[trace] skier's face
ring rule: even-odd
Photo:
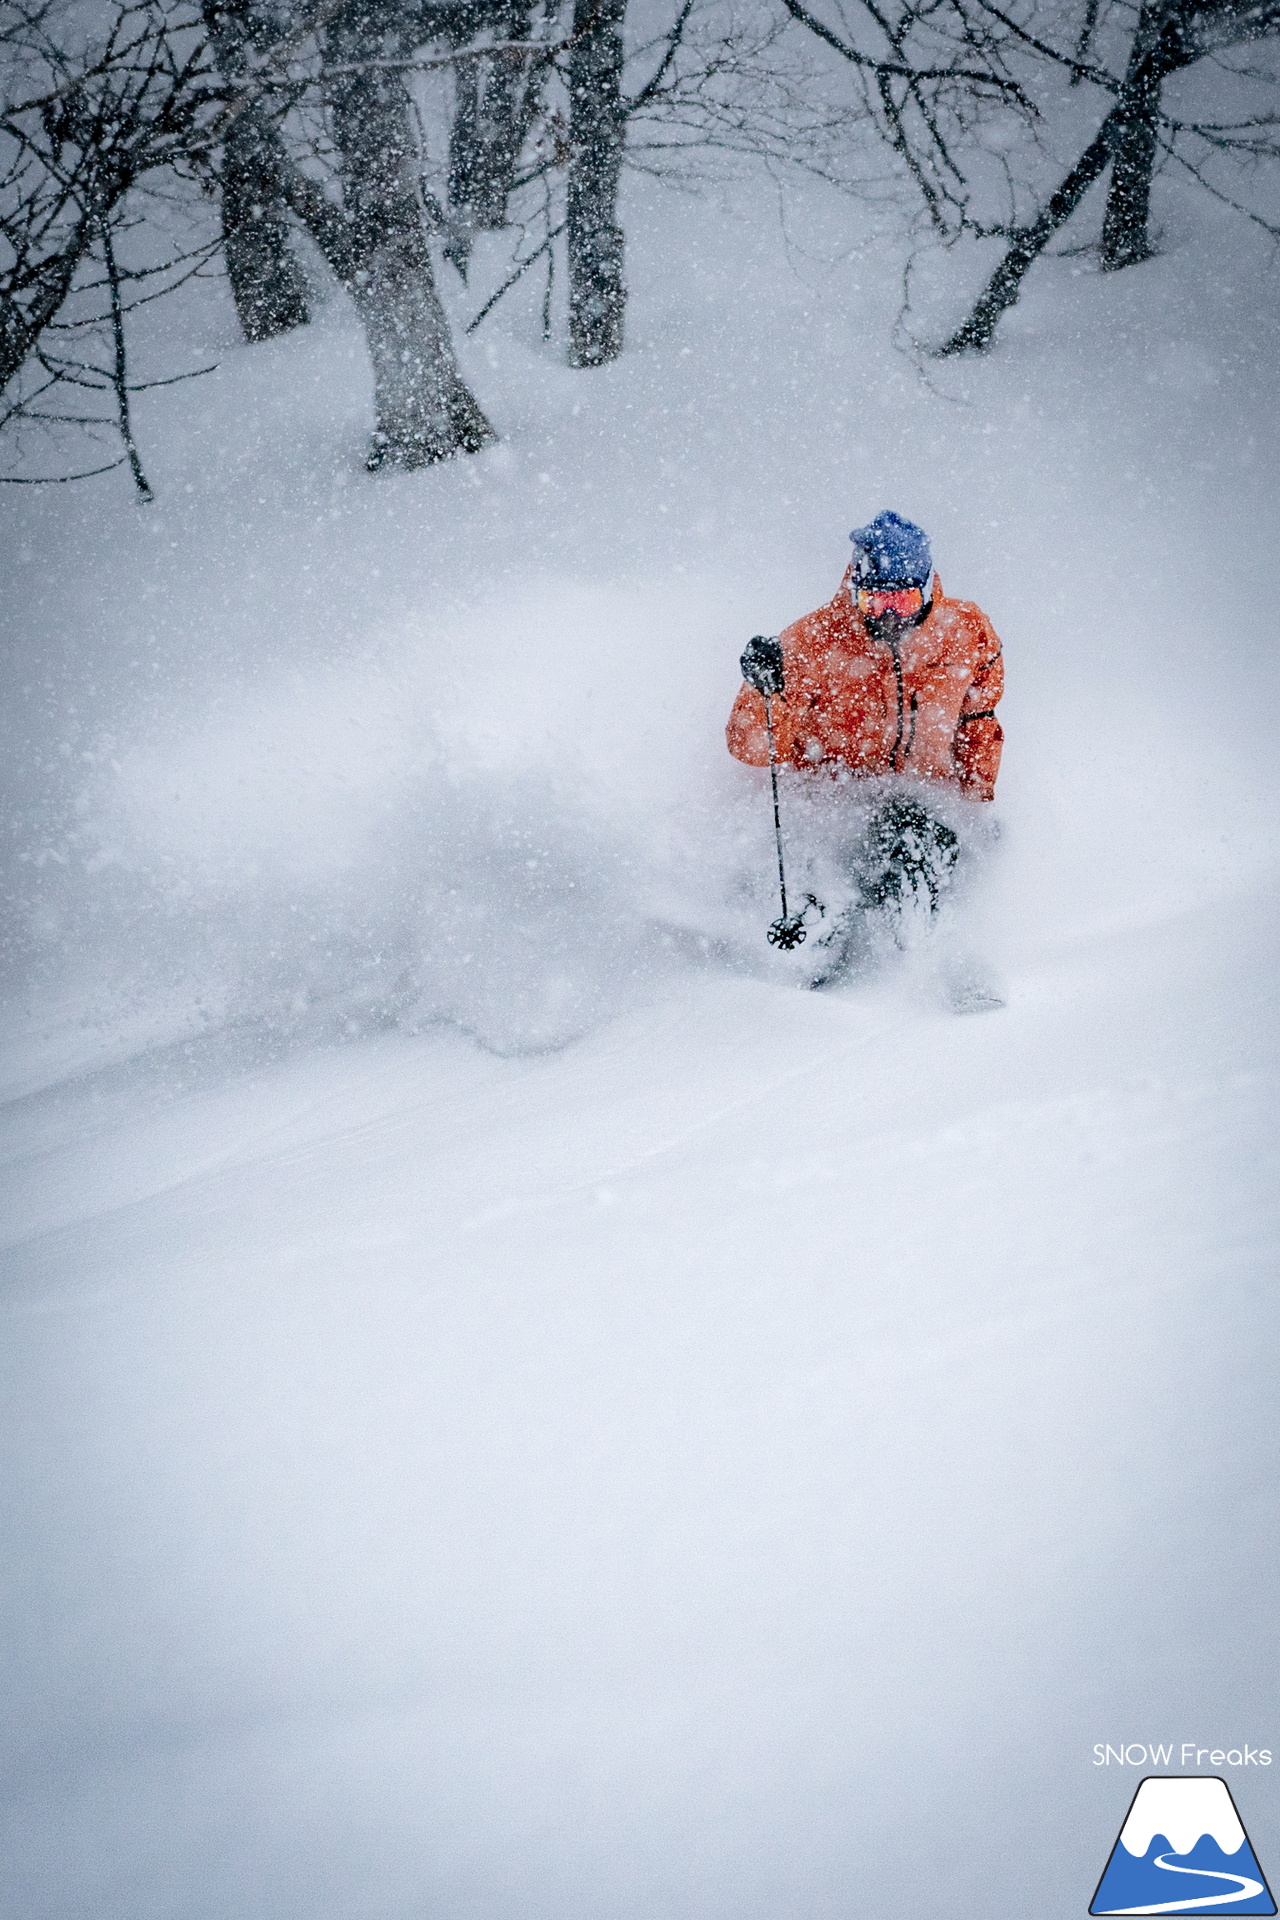
[[[919,620],[924,604],[923,589],[917,585],[891,583],[872,586],[857,586],[854,590],[855,603],[868,630],[878,639],[888,641],[895,639]]]

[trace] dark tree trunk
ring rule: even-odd
[[[222,213],[224,259],[241,327],[248,342],[261,341],[308,321],[305,278],[289,247],[284,181],[287,163],[278,126],[257,102],[243,108],[227,129],[223,144]],[[250,0],[204,0],[203,15],[218,68],[227,80],[240,80],[247,73],[251,47],[263,44],[263,28]]]
[[[351,269],[350,287],[367,335],[375,376],[376,427],[367,464],[417,468],[462,452],[475,452],[493,440],[493,431],[458,370],[447,320],[435,285],[416,174],[416,152],[403,80],[397,73],[372,68],[332,76],[328,90],[335,143],[339,152]],[[384,56],[387,12],[373,0],[364,5],[346,9],[328,30],[327,61],[334,68]]]
[[[1149,258],[1153,251],[1149,231],[1151,185],[1158,148],[1158,123],[1164,78],[1188,59],[1182,5],[1163,3],[1144,7],[1136,30],[1119,105],[1119,125],[1113,141],[1113,167],[1101,239],[1101,264],[1105,270],[1117,270]]]
[[[456,106],[450,141],[449,198],[474,230],[498,230],[507,224],[507,209],[522,148],[532,122],[541,89],[541,78],[532,61],[516,52],[496,55],[487,61],[464,61],[456,69]],[[527,37],[528,15],[512,24],[512,37]]]
[[[1154,250],[1149,237],[1150,192],[1158,145],[1155,119],[1154,115],[1131,118],[1117,136],[1101,237],[1100,260],[1104,270],[1117,270],[1149,258]]]
[[[290,248],[282,184],[283,156],[279,130],[253,106],[234,119],[225,139],[222,175],[222,210],[225,264],[242,329],[249,342],[263,341],[309,321],[305,280],[300,266]]]
[[[449,160],[449,201],[472,231],[497,230],[507,225],[507,208],[519,158],[540,88],[539,78],[531,71],[531,62],[516,52],[460,62],[455,70],[455,111],[451,130]],[[527,38],[530,24],[528,9],[519,8],[498,29],[511,39]]]
[[[618,190],[624,150],[626,111],[622,92],[624,0],[574,0],[573,47],[568,60],[571,110],[568,216],[570,363],[580,367],[603,365],[621,353],[626,296],[624,277],[624,236],[616,218]]]
[[[1050,238],[1072,214],[1083,195],[1110,162],[1112,173],[1102,235],[1102,267],[1114,270],[1150,257],[1148,226],[1151,179],[1158,146],[1158,122],[1162,85],[1169,74],[1200,56],[1188,33],[1190,13],[1183,0],[1156,0],[1141,12],[1119,97],[1094,138],[1034,222],[1015,235],[1009,249],[963,326],[937,351],[943,356],[983,350],[989,345],[1001,315],[1017,300],[1023,278]]]
[[[449,204],[464,221],[473,221],[477,199],[483,197],[481,178],[485,170],[480,110],[482,76],[479,61],[467,59],[458,63],[454,70],[454,112],[450,131],[448,181]]]
[[[1092,141],[1034,221],[1017,234],[963,326],[937,350],[939,358],[984,350],[989,346],[1001,316],[1017,300],[1023,278],[1055,232],[1066,222],[1089,187],[1101,176],[1110,156],[1112,132],[1119,109],[1113,109]]]

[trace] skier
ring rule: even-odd
[[[727,727],[728,750],[747,765],[766,766],[771,758],[764,696],[768,693],[776,761],[807,771],[841,771],[877,783],[876,802],[856,866],[861,905],[881,907],[923,895],[935,911],[959,854],[958,834],[927,804],[931,787],[980,803],[992,800],[1004,735],[994,711],[1003,691],[1002,647],[987,618],[974,604],[945,598],[923,529],[887,510],[851,534],[853,556],[833,600],[788,627],[777,640],[756,638],[741,657],[744,680]]]

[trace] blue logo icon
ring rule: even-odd
[[[1148,1777],[1140,1783],[1088,1911],[1092,1915],[1207,1915],[1217,1913],[1275,1916],[1277,1909],[1225,1781],[1219,1776]]]

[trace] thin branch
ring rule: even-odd
[[[218,370],[219,363],[213,363],[208,366],[191,370],[166,378],[128,384],[128,392],[135,393],[170,386],[207,375]]]
[[[109,220],[104,217],[101,222],[101,235],[111,295],[111,326],[114,350],[113,383],[117,400],[120,432],[139,499],[144,503],[150,503],[154,497],[143,470],[131,426],[126,350],[116,261]]]
[[[63,484],[91,477],[111,471],[125,463],[127,456],[122,454],[114,461],[102,467],[71,475],[46,476],[36,477],[0,475],[0,484],[25,484],[30,485]]]
[[[325,66],[320,76],[321,84],[332,78],[372,71],[416,73],[445,69],[464,63],[481,61],[493,55],[516,56],[528,60],[553,59],[557,54],[568,51],[576,44],[572,37],[553,42],[517,41],[469,47],[449,54],[428,59],[412,58],[379,58]],[[695,0],[688,0],[689,7]]]
[[[633,95],[624,100],[624,110],[628,115],[639,111],[658,93],[663,81],[673,62],[683,37],[685,27],[696,0],[684,0],[684,4],[666,39],[666,48],[660,63],[648,82]]]
[[[913,68],[894,61],[887,61],[862,53],[842,40],[802,6],[799,0],[783,0],[784,7],[793,18],[834,49],[852,64],[868,71],[910,80],[968,81],[973,86],[1014,98],[1028,108],[1031,103],[1018,83],[991,72],[960,67],[938,68]]]
[[[468,336],[475,331],[500,300],[517,282],[528,268],[551,247],[554,241],[565,229],[568,223],[566,219],[560,223],[527,258],[518,264],[515,270],[489,299],[465,328],[465,332]]]
[[[1161,143],[1169,157],[1189,172],[1211,196],[1253,222],[1269,235],[1272,240],[1280,241],[1280,226],[1274,225],[1252,209],[1238,202],[1207,180],[1197,167],[1178,152],[1173,144],[1162,141]]]

